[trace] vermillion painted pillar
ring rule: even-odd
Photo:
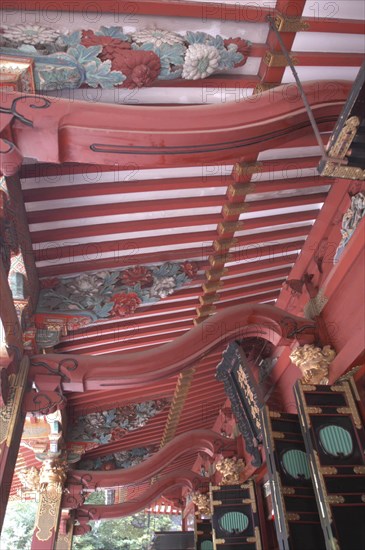
[[[20,362],[17,374],[11,374],[9,377],[9,388],[7,396],[6,404],[0,408],[0,532],[2,528],[12,481],[15,466],[25,419],[25,413],[23,409],[22,404],[27,382],[29,366],[29,358],[25,355]]]

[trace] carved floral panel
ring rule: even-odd
[[[79,452],[83,452],[105,444],[123,439],[129,432],[137,430],[146,425],[148,421],[154,417],[168,405],[168,399],[157,399],[135,404],[131,404],[99,412],[94,412],[78,417],[75,422],[70,428],[68,439],[68,447],[74,451]]]
[[[80,461],[77,465],[78,469],[89,470],[109,470],[130,468],[139,464],[148,458],[153,454],[158,451],[158,446],[149,446],[147,447],[139,447],[128,450],[119,451],[114,453],[105,455],[94,459],[85,459]]]
[[[181,263],[167,263],[157,266],[136,266],[120,271],[103,271],[82,274],[76,277],[44,279],[41,280],[42,289],[40,295],[36,315],[36,323],[39,328],[52,326],[51,319],[57,320],[57,316],[61,315],[68,317],[67,328],[71,330],[96,321],[111,318],[119,318],[132,315],[138,307],[154,303],[170,295],[194,278],[198,270],[197,264],[188,261]]]
[[[76,88],[86,84],[91,87],[111,88],[118,86],[129,88],[139,88],[153,85],[157,79],[164,80],[181,79],[194,80],[207,78],[212,74],[240,67],[246,63],[251,47],[251,43],[239,37],[225,39],[218,35],[214,36],[203,32],[188,32],[184,35],[161,29],[145,29],[125,34],[122,27],[102,27],[97,31],[84,29],[65,34],[41,25],[20,24],[13,26],[3,26],[0,30],[0,44],[3,54],[14,55],[26,55],[34,59],[36,86],[38,90],[52,90],[66,88]]]
[[[365,215],[365,192],[360,192],[352,196],[351,201],[351,205],[345,213],[342,220],[342,225],[341,232],[342,238],[340,243],[337,249],[334,259],[334,263],[337,263],[347,244],[351,238],[361,220]]]

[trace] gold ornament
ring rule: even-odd
[[[328,367],[336,356],[336,352],[331,347],[327,345],[322,348],[306,344],[306,345],[298,347],[291,353],[290,358],[293,363],[298,366],[302,373],[302,378],[305,384],[328,385],[329,381],[328,376],[329,371]]]
[[[240,483],[240,476],[246,465],[244,460],[234,457],[232,458],[224,458],[216,463],[216,470],[223,475],[221,483],[223,485],[232,485]]]
[[[67,462],[63,460],[49,458],[44,460],[40,472],[40,489],[43,490],[52,486],[63,485],[65,481],[67,476],[66,471],[67,466]]]
[[[48,458],[43,463],[41,468],[39,477],[40,485],[39,492],[40,498],[36,520],[35,524],[36,528],[35,532],[38,540],[44,541],[49,540],[56,529],[60,510],[63,491],[63,485],[66,480],[67,474],[67,461],[60,459]]]
[[[200,515],[209,516],[211,516],[210,499],[208,494],[193,493],[192,497],[192,501],[197,507]]]
[[[18,472],[18,476],[21,483],[25,490],[30,491],[38,491],[40,488],[40,477],[39,470],[33,466],[28,468],[24,468]]]

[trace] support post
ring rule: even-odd
[[[66,477],[67,462],[59,458],[47,458],[43,463],[40,472],[40,476],[39,499],[34,531],[31,548],[33,550],[55,550],[57,535],[61,512],[61,506],[64,484]]]
[[[72,550],[72,546],[74,529],[74,514],[71,510],[71,513],[62,511],[60,523],[56,541],[55,550]]]
[[[21,360],[17,374],[11,374],[9,377],[9,389],[6,404],[0,408],[0,533],[2,528],[13,475],[18,453],[25,417],[22,404],[26,387],[29,367],[29,360],[28,356],[24,356]]]

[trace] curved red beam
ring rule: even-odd
[[[31,362],[30,377],[50,372],[61,377],[63,390],[71,391],[100,390],[130,387],[140,387],[176,374],[194,364],[222,343],[228,343],[235,339],[257,336],[267,339],[276,346],[289,344],[295,339],[305,338],[308,343],[308,336],[313,339],[315,328],[314,322],[291,314],[274,306],[254,303],[228,307],[171,342],[147,351],[123,352],[119,354],[94,356],[87,355],[51,354],[33,356]]]
[[[146,508],[157,499],[166,491],[170,491],[179,487],[187,487],[191,490],[197,488],[208,481],[207,478],[200,476],[196,473],[189,470],[179,470],[179,471],[163,476],[147,489],[138,499],[114,505],[102,505],[98,506],[92,505],[84,505],[77,509],[75,518],[82,523],[91,520],[107,519],[118,518],[134,514]]]
[[[5,115],[3,136],[13,142],[23,156],[54,163],[75,162],[109,165],[132,163],[138,168],[149,168],[196,165],[251,156],[262,150],[282,145],[294,139],[313,132],[297,86],[291,84],[281,86],[238,102],[229,102],[217,105],[184,106],[178,107],[131,106],[103,104],[91,104],[87,102],[32,96],[21,100],[21,94],[6,92],[2,95],[1,108],[10,115]],[[336,121],[351,89],[351,82],[341,81],[304,82],[304,89],[319,127]],[[13,125],[8,125],[12,116]]]
[[[159,473],[174,460],[187,452],[203,452],[212,457],[218,452],[228,447],[235,450],[235,441],[229,438],[223,436],[211,430],[200,429],[187,432],[175,438],[164,447],[148,459],[137,465],[126,469],[119,469],[108,471],[70,470],[67,480],[71,483],[82,483],[83,486],[97,488],[110,488],[144,481],[151,478]]]

